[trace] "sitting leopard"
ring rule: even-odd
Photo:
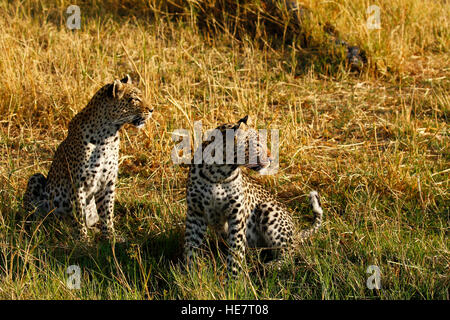
[[[268,169],[272,160],[265,144],[255,130],[244,130],[239,127],[247,123],[248,116],[233,124],[224,124],[215,129],[221,133],[217,141],[223,140],[223,150],[234,150],[234,159],[230,161],[205,161],[199,164],[190,164],[187,185],[187,211],[185,237],[185,250],[184,255],[187,266],[191,264],[194,249],[199,247],[202,243],[208,226],[212,227],[217,232],[227,237],[229,248],[227,259],[227,268],[233,277],[237,276],[245,251],[245,246],[256,248],[267,248],[279,257],[315,233],[321,226],[323,213],[319,200],[318,193],[314,191],[310,193],[309,198],[310,204],[315,215],[315,220],[311,228],[298,232],[293,223],[291,211],[271,194],[254,181],[243,172],[241,167],[245,167],[261,172]],[[202,152],[203,160],[208,154],[207,150],[216,139],[216,135],[209,140],[205,141],[196,152]],[[215,149],[211,153],[214,158]],[[227,132],[232,132],[227,137]]]
[[[124,124],[129,123],[139,128],[143,127],[146,121],[151,117],[153,110],[149,108],[139,89],[133,85],[128,74],[124,79],[105,85],[99,89],[84,109],[79,112],[70,122],[67,137],[58,147],[46,179],[41,173],[34,174],[29,180],[24,197],[24,209],[28,212],[34,211],[39,214],[53,214],[58,217],[68,216],[72,217],[81,238],[88,240],[87,228],[92,226],[100,219],[102,235],[110,240],[114,235],[113,212],[115,193],[115,183],[118,172],[119,140],[119,130]],[[75,217],[71,214],[75,211]]]

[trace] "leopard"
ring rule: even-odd
[[[110,240],[115,239],[114,216],[114,208],[116,181],[118,176],[119,160],[120,130],[125,124],[130,124],[140,129],[145,126],[146,122],[152,117],[153,110],[138,87],[133,84],[131,77],[127,74],[123,79],[116,79],[112,82],[104,85],[96,92],[84,108],[69,122],[67,136],[56,149],[47,177],[40,173],[36,173],[29,178],[23,198],[23,207],[28,217],[34,214],[38,217],[49,216],[64,219],[70,218],[79,238],[89,242],[88,229],[92,229],[99,222],[101,226],[102,237]]]
[[[236,122],[223,124],[215,129],[216,135],[210,136],[197,148],[196,152],[202,152],[204,161],[190,162],[186,190],[187,210],[185,224],[184,251],[184,260],[187,268],[192,267],[194,255],[203,244],[208,227],[226,240],[228,249],[227,259],[227,275],[235,279],[241,271],[247,248],[263,248],[269,251],[274,258],[273,261],[279,261],[290,252],[315,234],[322,227],[323,211],[317,190],[309,192],[309,202],[315,217],[311,226],[302,230],[298,229],[293,220],[293,211],[274,196],[244,170],[252,170],[266,175],[274,160],[263,139],[256,130],[249,128],[247,124],[248,115]],[[225,163],[216,157],[216,148],[212,148],[210,144],[222,142],[223,150],[234,150]],[[223,158],[227,153],[223,151]]]

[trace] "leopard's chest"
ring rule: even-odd
[[[198,211],[202,211],[206,220],[209,225],[221,225],[225,222],[236,207],[236,206],[243,207],[245,200],[245,187],[240,179],[237,179],[231,183],[208,183],[204,181],[197,180],[189,189],[190,198],[196,201],[190,205],[197,208]]]
[[[85,188],[93,192],[97,192],[103,189],[107,183],[117,175],[118,165],[118,157],[119,147],[118,143],[112,142],[107,142],[102,144],[88,145],[88,146],[85,158],[86,160],[83,167],[82,178],[85,182]]]
[[[209,209],[216,212],[220,213],[230,206],[230,203],[242,202],[244,197],[243,192],[244,191],[242,185],[239,183],[235,183],[231,184],[211,184],[208,189],[211,199],[209,202]]]

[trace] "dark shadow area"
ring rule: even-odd
[[[240,41],[249,37],[261,46],[267,45],[276,50],[290,50],[294,48],[300,52],[300,58],[296,62],[298,66],[298,72],[302,73],[313,64],[319,72],[336,72],[335,68],[340,65],[344,65],[348,69],[355,72],[361,72],[367,64],[366,52],[359,47],[348,44],[330,22],[318,22],[318,26],[314,26],[311,17],[315,14],[312,10],[294,1],[285,0],[281,1],[270,0],[260,1],[238,1],[220,0],[215,2],[200,1],[193,5],[196,15],[198,27],[209,37],[221,33],[231,34],[234,38]],[[318,27],[322,33],[322,37],[314,37],[314,30]]]

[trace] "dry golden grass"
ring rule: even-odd
[[[180,1],[108,1],[80,2],[82,30],[70,31],[65,26],[69,1],[29,1],[0,4],[0,212],[0,298],[323,298],[448,298],[450,257],[448,244],[450,147],[449,140],[450,45],[449,4],[445,1],[413,0],[380,1],[382,30],[369,30],[365,28],[366,8],[373,2],[360,0],[327,2],[314,0],[302,1],[314,12],[309,32],[319,39],[323,36],[316,22],[332,21],[345,39],[364,48],[369,55],[369,68],[360,75],[349,74],[341,65],[327,73],[320,61],[305,67],[302,58],[307,49],[288,44],[275,48],[252,36],[233,38],[229,29],[212,35],[197,27],[199,1],[188,1],[175,10]],[[266,278],[250,273],[243,283],[227,291],[220,283],[224,270],[219,258],[205,261],[198,275],[185,275],[178,264],[183,236],[185,170],[172,164],[170,153],[173,147],[171,132],[180,128],[192,129],[193,121],[202,120],[205,130],[248,114],[253,118],[257,127],[280,129],[280,170],[277,175],[258,179],[302,215],[307,215],[306,193],[316,188],[322,196],[326,221],[321,233],[298,253],[299,264],[288,265],[282,278],[273,273]],[[72,242],[43,225],[31,237],[22,229],[20,203],[28,177],[35,172],[47,173],[53,153],[66,134],[68,122],[87,102],[99,87],[127,73],[138,81],[155,108],[154,119],[141,132],[129,126],[123,130],[117,202],[118,228],[131,240],[117,251],[112,262],[109,245],[101,245],[95,252],[72,249]],[[71,291],[64,287],[65,269],[70,264],[81,264],[85,271],[82,291]],[[365,287],[367,265],[379,265],[382,271],[383,290],[373,292]],[[244,3],[251,9],[257,5]]]

